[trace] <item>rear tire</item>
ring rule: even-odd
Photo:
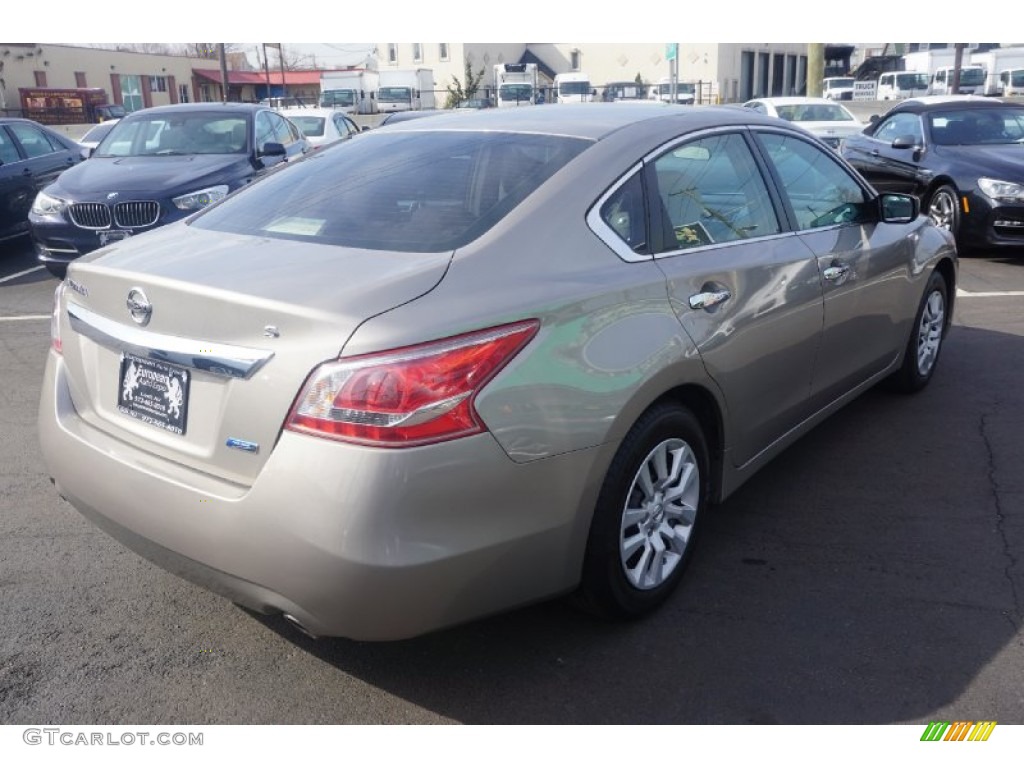
[[[654,406],[641,417],[626,436],[610,466],[598,498],[587,545],[579,603],[589,610],[610,618],[634,618],[649,613],[662,604],[676,588],[689,561],[699,523],[708,498],[709,464],[707,444],[699,422],[689,410],[670,402]]]
[[[892,389],[906,393],[914,393],[924,388],[930,381],[937,365],[946,329],[949,290],[944,277],[936,270],[928,280],[906,347],[902,366],[889,381]]]

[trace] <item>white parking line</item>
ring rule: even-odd
[[[40,265],[5,277],[0,278],[0,283],[6,282],[42,269],[44,269],[44,266]]]
[[[46,315],[29,315],[7,316],[0,316],[0,322],[25,321],[49,320],[52,316],[48,314]]]
[[[1017,297],[1024,296],[1024,291],[1000,291],[978,292],[971,292],[958,288],[956,296],[966,298],[980,298],[1003,297]]]

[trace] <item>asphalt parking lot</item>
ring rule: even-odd
[[[306,639],[276,618],[257,617],[154,567],[93,527],[57,496],[43,467],[34,429],[39,389],[49,338],[48,312],[56,280],[36,265],[26,242],[0,244],[0,723],[296,723],[924,723],[942,719],[1024,723],[1024,455],[1024,257],[982,256],[963,260],[955,323],[931,386],[913,398],[872,390],[783,454],[710,516],[683,588],[654,617],[632,624],[605,624],[554,602],[393,645]]]

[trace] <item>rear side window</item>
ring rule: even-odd
[[[491,132],[415,132],[364,134],[359,140],[339,143],[269,177],[197,217],[192,225],[204,229],[371,249],[416,252],[435,252],[458,248],[483,234],[591,142],[570,137]]]

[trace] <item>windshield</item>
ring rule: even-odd
[[[532,95],[533,89],[530,84],[502,84],[499,89],[499,98],[504,101],[530,101]]]
[[[1018,70],[1011,73],[1011,85],[1018,87],[1024,86],[1024,70]]]
[[[559,83],[559,95],[589,95],[591,92],[591,87],[589,81],[572,81]]]
[[[322,117],[289,115],[291,122],[298,126],[306,136],[320,137],[324,134],[326,119]]]
[[[678,83],[676,87],[677,94],[695,94],[695,86],[690,83]],[[659,95],[671,95],[671,84],[658,84],[658,91]]]
[[[929,84],[929,76],[925,73],[909,73],[896,75],[896,84],[898,89],[903,90],[924,90],[928,88]]]
[[[344,89],[342,90],[328,90],[323,92],[321,96],[320,106],[325,107],[342,107],[353,106],[355,102],[355,90]]]
[[[803,122],[847,122],[855,119],[851,114],[838,104],[794,104],[790,105],[779,105],[776,109],[779,117],[788,121]]]
[[[634,82],[623,84],[612,84],[608,86],[608,90],[607,97],[614,99],[642,99],[641,87]]]
[[[984,69],[978,68],[965,68],[961,70],[960,86],[978,86],[984,84],[986,74]],[[954,74],[950,71],[950,80]]]
[[[246,149],[247,117],[238,113],[196,112],[191,110],[186,113],[161,112],[144,116],[130,116],[119,121],[98,146],[93,156],[105,157],[154,156],[193,154],[227,154],[244,153]]]
[[[378,94],[378,101],[389,102],[407,102],[411,101],[411,90],[406,87],[380,87]]]
[[[826,87],[831,89],[842,88],[852,88],[854,83],[854,78],[837,78],[827,81]]]
[[[979,145],[1024,143],[1024,106],[1007,105],[999,108],[967,109],[952,110],[934,113],[929,118],[933,142],[940,145]]]
[[[117,125],[116,121],[99,124],[87,131],[80,141],[80,143],[98,143]]]
[[[587,140],[558,136],[493,132],[427,131],[369,133],[356,141],[340,143],[264,179],[193,220],[193,225],[202,229],[359,248],[411,252],[439,252],[458,248],[483,234],[565,164],[591,143]]]

